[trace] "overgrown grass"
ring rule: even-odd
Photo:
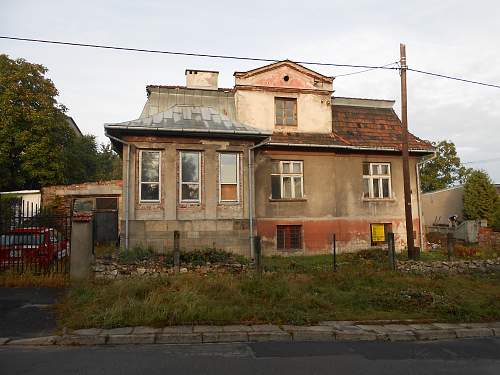
[[[29,272],[19,273],[7,271],[0,273],[0,287],[46,287],[63,288],[69,286],[69,275],[62,273],[50,273],[37,275]]]
[[[93,327],[114,327],[134,325],[219,324],[245,323],[310,324],[325,320],[407,319],[449,321],[479,321],[500,320],[500,274],[448,275],[424,276],[398,273],[389,270],[385,261],[381,261],[375,252],[359,255],[343,255],[339,257],[339,269],[335,274],[331,270],[331,256],[277,258],[264,258],[264,274],[260,276],[250,271],[238,274],[224,273],[210,273],[206,275],[191,273],[165,277],[149,278],[141,277],[105,282],[93,282],[74,287],[58,308],[60,324],[70,328]]]

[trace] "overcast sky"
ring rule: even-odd
[[[407,44],[408,65],[413,68],[500,84],[500,2],[496,0],[486,1],[331,1],[237,1],[99,0],[72,1],[0,0],[0,35],[188,52],[353,64],[382,65],[399,60],[399,42]],[[92,133],[104,141],[103,124],[138,118],[146,99],[145,85],[150,84],[185,84],[184,68],[196,68],[220,71],[220,87],[233,87],[233,72],[251,69],[264,64],[252,62],[125,52],[0,40],[0,53],[45,65],[60,94],[59,101],[69,108],[69,113],[84,133]],[[500,158],[500,89],[479,86],[408,73],[409,129],[419,137],[433,141],[448,139],[456,143],[462,162]],[[397,100],[395,109],[400,113],[400,89],[398,71],[372,71],[366,73],[337,78],[334,82],[335,95]],[[500,160],[469,165],[487,170],[495,182],[500,182]],[[348,69],[308,66],[325,75],[343,74],[354,70]]]

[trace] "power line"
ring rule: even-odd
[[[383,65],[378,67],[374,67],[369,69],[362,70],[344,74],[335,75],[335,78],[346,76],[348,76],[363,73],[371,71],[377,69],[383,69],[389,66],[394,65],[400,63],[397,61],[395,62]],[[397,69],[399,68],[394,68]]]
[[[0,36],[1,39],[41,43],[82,47],[116,50],[124,51],[174,55],[183,56],[202,57],[224,59],[255,61],[272,63],[282,61],[277,59],[250,57],[227,55],[220,55],[201,53],[172,51],[125,47],[106,45],[90,44],[75,42],[67,42],[51,40],[38,39],[4,36]],[[305,61],[295,61],[296,63],[306,65],[328,66],[337,67],[362,68],[366,70],[338,75],[335,77],[347,76],[366,72],[377,69],[395,70],[399,70],[401,67],[392,67],[393,63],[380,66],[330,63]],[[500,89],[500,85],[487,83],[456,77],[410,68],[406,70],[427,75],[474,84]]]
[[[454,80],[469,83],[486,86],[500,89],[500,85],[485,83],[477,81],[470,80],[456,77],[439,74],[425,71],[409,68],[407,70],[423,74]]]
[[[76,42],[68,42],[49,40],[25,38],[5,36],[0,36],[0,39],[23,41],[41,43],[63,45],[83,47],[106,49],[125,51],[175,55],[227,59],[253,61],[267,62],[272,63],[282,61],[277,59],[248,57],[227,55],[218,55],[201,53],[181,52],[161,50],[156,50],[137,48],[93,44],[89,44]],[[365,65],[346,64],[328,63],[304,61],[294,61],[299,64],[324,66],[345,67],[356,68],[377,69],[387,69],[394,70],[399,68],[391,67],[384,67]]]

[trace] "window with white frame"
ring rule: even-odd
[[[195,151],[182,151],[180,154],[180,185],[179,189],[180,193],[180,202],[201,202],[201,152]]]
[[[140,184],[139,193],[141,202],[156,202],[160,201],[160,167],[161,153],[160,151],[144,150],[140,150],[139,157],[139,168]]]
[[[219,202],[239,202],[239,153],[227,153],[219,153]]]
[[[272,162],[271,185],[272,190],[271,199],[298,199],[303,197],[303,161],[278,161],[276,160]]]
[[[383,198],[387,199],[392,197],[391,186],[391,168],[390,163],[379,163],[363,162],[363,198]]]

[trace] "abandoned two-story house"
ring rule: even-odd
[[[406,243],[401,146],[402,125],[393,108],[394,101],[335,97],[333,93],[333,79],[287,60],[244,72],[236,72],[234,89],[218,88],[218,71],[186,70],[186,87],[154,85],[147,86],[147,100],[139,119],[105,125],[106,133],[123,158],[122,243],[126,246],[150,246],[162,252],[172,248],[174,230],[180,231],[182,249],[189,249],[213,246],[247,255],[252,255],[251,236],[260,235],[264,254],[318,253],[331,251],[332,234],[336,234],[339,251],[355,250],[385,243],[387,231],[394,231],[399,249]],[[416,165],[420,159],[433,153],[432,145],[410,134],[410,163],[414,226],[418,235],[419,222]]]

